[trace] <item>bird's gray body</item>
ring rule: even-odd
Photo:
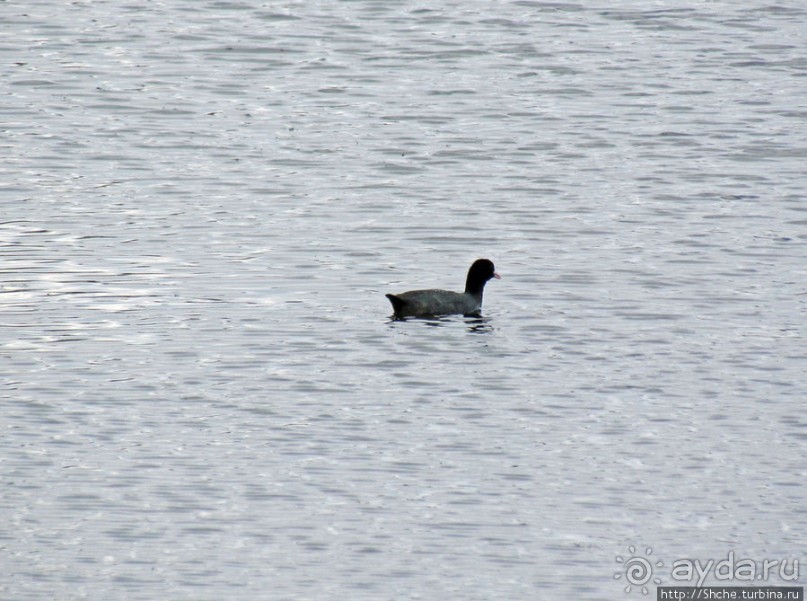
[[[395,316],[399,318],[410,317],[460,314],[469,315],[480,313],[482,302],[482,294],[462,293],[437,289],[428,289],[405,292],[400,294],[386,294],[393,306]]]

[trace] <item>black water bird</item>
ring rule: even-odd
[[[462,293],[438,289],[415,290],[397,294],[386,294],[394,309],[394,318],[401,319],[408,317],[436,316],[453,314],[478,315],[481,309],[484,287],[490,279],[502,279],[495,269],[494,265],[489,259],[478,259],[473,263],[468,272],[465,289]]]

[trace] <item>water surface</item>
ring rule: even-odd
[[[279,3],[169,2],[157,4],[3,3],[0,191],[0,357],[3,367],[0,509],[4,599],[626,599],[624,567],[614,559],[651,548],[664,584],[677,558],[803,559],[805,555],[805,243],[805,9],[797,2],[571,3]],[[484,318],[392,321],[385,293],[428,287],[460,289],[471,261],[491,257],[503,277],[486,288]]]

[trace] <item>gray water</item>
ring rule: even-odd
[[[0,356],[3,379],[0,431],[0,596],[4,599],[643,599],[640,585],[625,593],[631,555],[661,560],[652,577],[675,585],[669,567],[679,558],[801,561],[807,572],[807,433],[804,326],[807,291],[805,172],[807,97],[807,11],[801,1],[449,2],[4,2],[0,4],[0,186]],[[461,289],[471,261],[491,257],[504,279],[488,283],[482,318],[392,321],[385,293],[428,287]]]

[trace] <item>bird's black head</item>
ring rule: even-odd
[[[501,277],[495,270],[493,262],[487,259],[478,259],[471,266],[468,273],[466,283],[466,291],[475,294],[481,293],[487,281],[494,278],[499,280]]]

